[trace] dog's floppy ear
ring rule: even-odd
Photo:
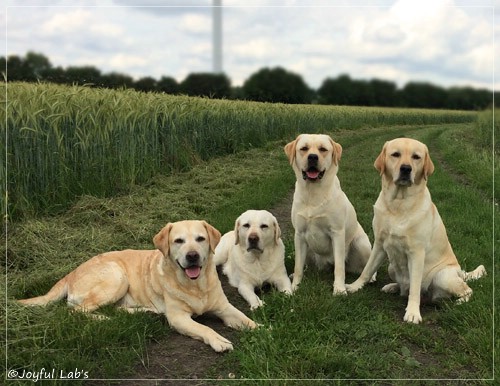
[[[337,143],[332,139],[330,138],[331,143],[333,147],[332,158],[335,165],[338,165],[342,154],[342,146],[338,143]]]
[[[202,221],[203,224],[206,230],[209,237],[209,242],[210,248],[212,253],[214,253],[215,249],[219,242],[221,238],[221,233],[215,228],[211,225],[206,222],[207,221]]]
[[[296,147],[300,134],[294,141],[290,142],[284,147],[284,151],[288,158],[291,165],[292,165],[295,159],[296,151]]]
[[[169,235],[173,225],[172,223],[168,223],[159,233],[154,236],[153,241],[155,247],[161,251],[165,257],[167,257],[169,253]]]
[[[274,229],[274,240],[276,245],[278,245],[281,235],[281,229],[276,219],[274,217],[273,221]]]
[[[434,171],[434,165],[430,157],[428,150],[426,146],[426,151],[424,159],[423,171],[424,175],[424,179],[427,180],[428,176],[432,175]]]
[[[387,142],[386,142],[383,147],[382,151],[381,152],[377,158],[374,163],[374,167],[380,172],[380,175],[383,175],[385,172],[385,168],[386,150]]]
[[[239,234],[240,222],[240,218],[238,218],[235,222],[234,232],[235,240],[235,245],[238,245],[239,243]]]

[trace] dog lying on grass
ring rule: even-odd
[[[448,240],[445,227],[436,207],[433,203],[427,185],[427,179],[435,170],[426,145],[416,140],[404,138],[399,138],[385,143],[382,151],[375,161],[375,166],[382,176],[382,190],[374,206],[373,228],[375,237],[374,247],[367,265],[358,279],[347,287],[348,292],[356,292],[364,286],[386,258],[389,258],[389,275],[394,282],[383,287],[382,291],[389,293],[399,293],[404,296],[409,296],[404,321],[417,324],[422,321],[420,310],[421,293],[428,293],[433,301],[445,297],[456,296],[459,303],[468,301],[472,294],[472,290],[465,281],[481,278],[486,272],[483,264],[471,272],[463,272]]]
[[[213,260],[213,252],[221,237],[220,232],[204,221],[182,221],[168,224],[152,239],[157,250],[129,250],[109,252],[98,255],[85,262],[56,283],[46,295],[18,301],[25,305],[44,305],[67,297],[67,304],[77,311],[91,312],[104,305],[114,304],[130,312],[139,311],[148,311],[165,314],[170,326],[178,332],[204,342],[219,352],[233,349],[231,342],[208,327],[194,321],[191,316],[210,312],[221,318],[227,326],[239,329],[257,327],[254,322],[229,303],[223,291]]]
[[[215,265],[224,264],[223,273],[227,275],[231,285],[237,288],[242,297],[248,302],[252,310],[262,306],[264,302],[255,294],[255,288],[260,286],[266,282],[275,285],[278,290],[291,295],[291,284],[284,265],[285,249],[281,237],[281,231],[276,219],[270,212],[263,210],[248,210],[239,216],[235,223],[235,229],[225,234],[215,249]]]

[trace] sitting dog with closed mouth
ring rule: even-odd
[[[467,302],[472,294],[472,289],[467,285],[467,281],[477,279],[486,274],[485,266],[481,265],[471,272],[466,272],[461,269],[447,236],[446,229],[437,209],[432,200],[427,184],[428,178],[434,173],[434,165],[430,157],[428,147],[418,140],[407,138],[398,138],[385,143],[374,164],[375,168],[380,172],[382,187],[374,208],[373,227],[375,238],[373,250],[369,260],[359,278],[347,287],[349,293],[357,292],[364,286],[387,257],[389,261],[389,275],[394,282],[383,287],[382,291],[389,293],[399,293],[403,296],[409,296],[403,321],[418,324],[423,321],[420,310],[421,295],[427,295],[434,301],[441,298],[458,297],[458,303]]]

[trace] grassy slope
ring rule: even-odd
[[[154,178],[148,186],[135,188],[130,195],[109,199],[83,198],[66,213],[57,217],[25,221],[10,229],[8,251],[8,368],[85,368],[95,377],[126,376],[127,365],[144,357],[144,343],[153,337],[168,333],[163,317],[141,314],[129,315],[109,309],[103,312],[114,316],[110,321],[99,322],[69,313],[63,304],[51,306],[48,310],[26,309],[19,307],[9,300],[44,292],[60,277],[93,254],[106,250],[124,248],[150,248],[152,235],[166,222],[186,218],[206,218],[222,231],[230,230],[237,215],[247,208],[270,208],[293,187],[293,174],[281,150],[285,142],[276,142],[267,148],[209,161],[184,174]],[[332,273],[309,270],[298,293],[289,299],[273,292],[264,295],[267,305],[252,316],[266,327],[243,335],[235,351],[224,358],[239,378],[468,378],[488,378],[492,376],[492,299],[491,204],[480,194],[454,178],[453,162],[444,167],[436,161],[437,171],[428,184],[445,223],[455,252],[465,268],[472,269],[479,263],[485,264],[490,276],[471,284],[475,292],[472,302],[458,307],[447,301],[439,307],[425,305],[423,309],[424,325],[414,326],[402,323],[406,300],[380,293],[379,288],[389,280],[384,268],[380,271],[378,283],[346,298],[331,297]],[[447,142],[438,140],[468,127],[461,124],[430,127],[393,127],[332,134],[344,147],[340,176],[344,189],[357,209],[360,220],[371,238],[371,208],[378,194],[380,183],[372,164],[386,139],[406,134],[441,146],[432,157],[446,159]],[[286,239],[288,270],[292,270],[293,240]]]

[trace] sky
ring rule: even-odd
[[[262,68],[280,66],[301,76],[310,87],[319,88],[325,79],[348,73],[353,79],[382,79],[392,81],[400,87],[411,81],[427,81],[444,87],[463,86],[500,90],[500,59],[500,48],[500,0],[315,0],[222,0],[223,46],[223,70],[234,86],[241,86],[248,77]],[[104,73],[117,72],[129,75],[136,79],[147,76],[157,79],[167,75],[181,82],[189,73],[212,72],[212,0],[5,0],[0,9],[0,42],[5,42],[4,56],[14,55],[23,56],[29,51],[45,54],[54,67],[93,65]]]

